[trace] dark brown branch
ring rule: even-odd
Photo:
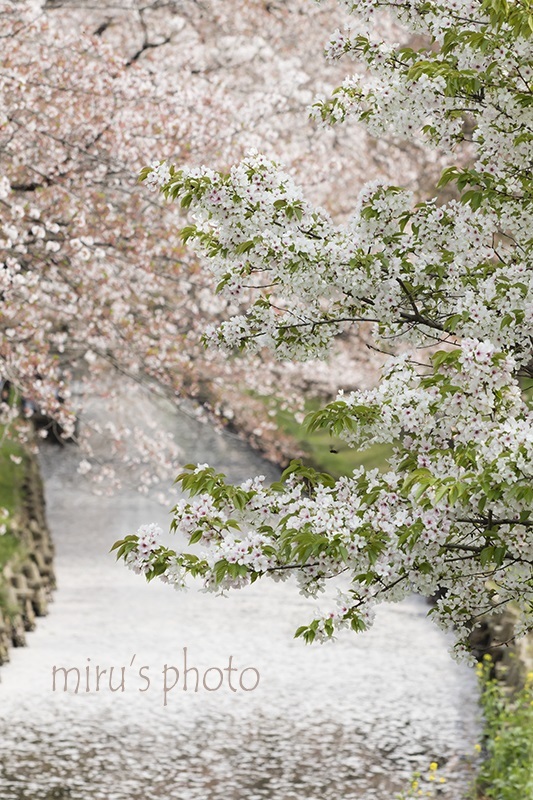
[[[523,521],[515,519],[508,519],[506,518],[497,520],[486,518],[458,518],[457,522],[469,523],[483,527],[488,528],[496,527],[502,525],[522,525],[526,527],[533,527],[533,520],[525,520]]]
[[[170,37],[166,37],[160,42],[155,43],[153,42],[145,41],[142,45],[126,63],[125,66],[128,67],[130,66],[140,58],[143,53],[150,49],[157,48],[164,45],[169,43],[172,39]]]

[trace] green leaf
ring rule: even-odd
[[[251,240],[249,241],[243,242],[238,245],[235,249],[236,254],[244,254],[250,251],[254,246],[254,242],[255,241]]]
[[[456,180],[459,174],[459,170],[456,166],[452,166],[443,170],[440,178],[437,184],[437,189],[447,185],[449,183]]]
[[[197,230],[196,226],[185,226],[180,232],[180,237],[185,244],[187,241],[197,235]]]

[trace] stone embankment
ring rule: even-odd
[[[471,636],[472,651],[480,662],[485,654],[489,654],[494,664],[493,677],[506,684],[511,689],[520,689],[524,685],[526,674],[533,670],[533,633],[515,640],[515,632],[517,616],[512,609],[507,609],[502,613],[485,619]]]
[[[33,455],[25,458],[26,472],[22,489],[22,498],[20,507],[10,522],[10,532],[18,539],[20,546],[10,560],[0,570],[0,664],[8,661],[10,648],[26,645],[26,632],[33,630],[36,624],[36,618],[46,615],[55,583],[53,564],[53,547],[49,530],[46,523],[44,493],[37,460]]]

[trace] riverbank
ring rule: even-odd
[[[480,800],[532,800],[533,796],[533,671],[528,672],[522,688],[510,687],[505,683],[505,677],[497,680],[494,676],[494,664],[490,656],[486,655],[478,665],[476,670],[480,686],[480,700],[484,718],[484,725],[481,743],[476,746],[482,756],[475,784],[475,799]]]
[[[3,444],[0,454],[0,496],[2,503],[3,520],[0,538],[0,665],[9,660],[11,647],[20,647],[26,645],[26,633],[36,627],[36,618],[46,615],[55,581],[53,562],[53,546],[46,520],[43,487],[36,456],[9,443]]]

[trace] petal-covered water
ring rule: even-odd
[[[469,782],[469,761],[477,731],[476,685],[470,671],[453,663],[448,653],[449,641],[426,619],[427,605],[418,599],[380,609],[375,627],[366,635],[347,635],[333,645],[308,647],[292,638],[295,628],[310,617],[314,604],[300,597],[289,583],[264,582],[224,599],[194,591],[184,594],[158,583],[149,585],[120,566],[108,552],[113,540],[148,521],[168,524],[168,512],[155,502],[126,489],[112,498],[96,498],[75,470],[77,454],[47,447],[43,459],[49,522],[55,539],[58,588],[51,611],[0,674],[0,800],[207,800],[391,800],[416,769],[426,770],[435,759],[447,781],[441,788],[445,796],[458,800]],[[178,439],[187,461],[211,462],[237,480],[259,472],[274,477],[274,472],[242,444],[184,416],[177,419]]]

